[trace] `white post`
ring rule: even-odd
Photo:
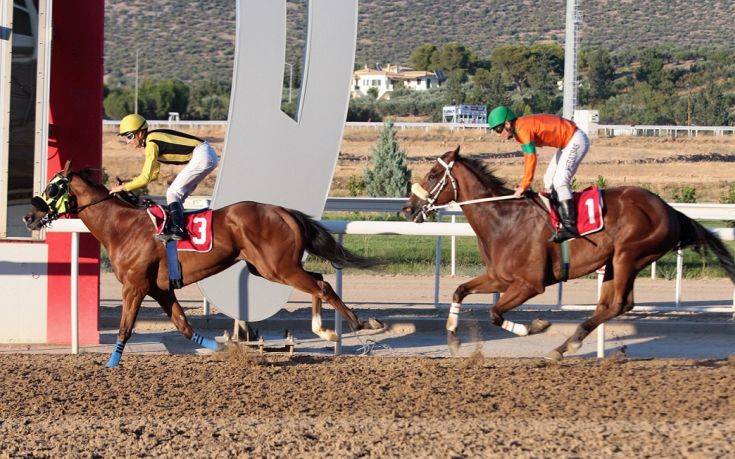
[[[597,358],[605,358],[605,324],[601,323],[597,328]],[[605,270],[603,266],[603,268],[597,271],[597,298],[598,304],[601,297],[601,293]]]
[[[79,253],[79,232],[72,232],[71,235],[71,354],[79,354],[79,339],[78,316],[78,275]]]
[[[561,307],[562,306],[563,288],[563,282],[559,282],[558,284],[557,299],[557,307]]]
[[[651,279],[656,279],[656,273],[657,265],[656,261],[654,261],[651,266]]]
[[[211,315],[211,311],[210,304],[207,298],[205,296],[202,301],[203,315],[207,316]]]
[[[456,236],[451,236],[451,276],[456,276]],[[456,215],[451,215],[451,221],[453,224],[456,223]]]
[[[434,297],[434,307],[439,308],[440,285],[441,271],[441,262],[442,258],[441,253],[441,243],[442,237],[438,235],[435,240],[435,274]],[[440,210],[437,214],[437,219],[440,223],[442,220],[442,216]]]
[[[683,250],[678,248],[677,253],[677,265],[676,282],[675,305],[677,308],[680,306],[681,298],[682,283],[683,273]]]
[[[437,236],[435,244],[435,274],[434,297],[434,307],[439,308],[440,287],[441,269],[441,236]]]
[[[342,352],[342,345],[341,341],[342,337],[342,319],[339,311],[335,310],[335,332],[338,339],[334,345],[334,355],[340,355]],[[336,269],[335,292],[342,299],[342,294],[343,274],[341,269]],[[339,234],[337,239],[340,246],[343,244],[344,234]]]

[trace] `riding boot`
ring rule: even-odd
[[[562,225],[562,229],[558,231],[553,241],[560,243],[566,240],[578,237],[580,237],[576,225],[577,216],[576,209],[572,199],[560,201],[558,208],[560,218]]]
[[[188,236],[184,223],[183,205],[178,202],[173,202],[169,204],[171,220],[171,224],[169,228],[170,238],[174,240],[185,240]]]

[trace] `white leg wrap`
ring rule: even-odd
[[[455,332],[457,328],[458,324],[458,317],[460,310],[460,303],[452,303],[446,325],[446,329],[451,332]]]
[[[519,336],[526,336],[529,334],[528,327],[522,324],[515,323],[507,320],[504,320],[501,326],[504,329]]]
[[[322,323],[321,316],[319,315],[313,315],[312,318],[312,331],[318,335],[320,335],[320,334],[322,330]]]

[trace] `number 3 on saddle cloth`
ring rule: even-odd
[[[178,258],[178,251],[185,251],[208,252],[212,249],[213,244],[212,221],[212,209],[203,209],[191,212],[185,212],[184,216],[186,229],[189,236],[186,240],[177,241],[171,240],[166,243],[166,251],[169,273],[170,289],[176,289],[183,287],[180,264]],[[155,205],[146,209],[156,230],[156,234],[160,234],[163,230],[169,217],[167,213],[161,205]]]
[[[577,212],[577,228],[580,235],[582,236],[594,233],[602,230],[604,226],[603,215],[603,202],[601,190],[596,186],[591,186],[579,192],[574,192],[573,196]],[[556,207],[548,204],[548,194],[542,193],[545,202],[549,208],[549,214],[551,222],[554,228],[560,228],[560,220]]]

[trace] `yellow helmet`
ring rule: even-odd
[[[119,135],[124,135],[131,132],[136,132],[142,129],[148,129],[147,121],[143,117],[138,114],[129,114],[122,119],[120,123],[119,130]]]

